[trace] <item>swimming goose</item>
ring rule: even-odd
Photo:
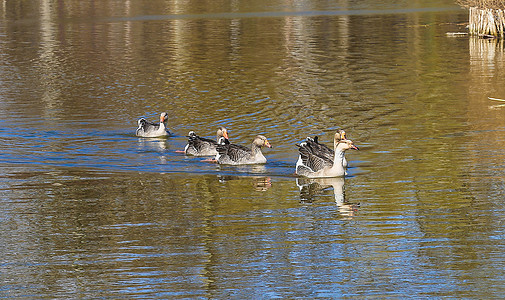
[[[217,149],[218,153],[216,156],[216,161],[220,164],[228,164],[232,165],[247,164],[261,164],[266,163],[266,159],[261,151],[261,147],[265,146],[270,148],[272,147],[265,136],[257,135],[253,141],[250,149],[246,147],[240,145],[232,144],[219,144],[216,149]]]
[[[166,128],[166,124],[168,120],[168,113],[164,112],[160,114],[160,123],[154,123],[150,122],[143,118],[138,119],[138,127],[136,131],[136,136],[143,137],[160,137],[167,136],[170,134]]]
[[[326,177],[335,177],[344,176],[346,173],[343,164],[344,154],[346,150],[352,149],[359,150],[353,143],[351,140],[342,140],[339,132],[337,132],[334,137],[334,158],[328,158],[327,153],[323,153],[315,146],[313,142],[308,141],[302,142],[299,146],[299,158],[296,164],[296,174],[302,176],[311,178]]]
[[[216,136],[217,134],[216,142],[210,139],[199,137],[194,131],[190,131],[188,135],[188,143],[185,147],[184,152],[186,155],[201,156],[214,156],[218,154],[216,147],[220,141],[221,138],[224,138],[223,142],[228,140],[228,136],[227,129],[221,126],[217,129]]]
[[[325,145],[318,142],[318,137],[314,135],[314,138],[308,137],[306,139],[307,143],[311,144],[309,146],[326,158],[330,160],[333,160],[334,154],[334,150]],[[346,138],[346,134],[344,130],[343,129],[339,129],[338,128],[337,133],[339,136],[339,140],[345,140]],[[346,159],[344,155],[343,162],[343,168],[347,168],[348,164]]]

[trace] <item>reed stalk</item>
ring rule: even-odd
[[[477,35],[483,37],[492,37],[505,38],[505,0],[457,0],[456,2],[460,5],[469,9],[469,28],[470,34]]]

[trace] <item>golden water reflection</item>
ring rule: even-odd
[[[441,9],[454,3],[449,1],[428,1],[440,10],[365,12],[369,9],[423,7],[427,1],[305,1],[294,3],[283,1],[40,1],[5,1],[1,3],[0,82],[0,206],[2,247],[3,281],[13,283],[3,289],[15,296],[105,298],[140,297],[177,298],[254,298],[258,296],[286,298],[448,297],[491,298],[503,294],[503,265],[504,127],[503,109],[487,97],[504,98],[503,43],[469,38],[447,38],[446,32],[460,30],[467,13]],[[363,150],[348,154],[351,177],[304,181],[293,176],[297,153],[295,144],[309,135],[319,135],[325,143],[337,128],[342,126]],[[220,166],[176,153],[184,148],[189,129],[211,137],[220,124],[229,128],[234,142],[247,145],[255,134],[266,134],[275,146],[265,153],[269,163],[259,166]],[[162,140],[134,137],[137,117],[157,118],[160,111],[170,111],[169,127],[175,136]],[[317,10],[331,13],[307,14]]]

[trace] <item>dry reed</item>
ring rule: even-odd
[[[469,8],[469,28],[470,34],[486,37],[496,37],[505,38],[505,0],[457,0],[456,2],[460,5]]]

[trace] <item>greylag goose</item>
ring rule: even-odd
[[[344,176],[346,173],[343,164],[344,154],[346,150],[352,149],[359,150],[353,143],[351,140],[342,140],[340,132],[337,132],[334,137],[334,158],[329,158],[327,154],[323,152],[315,146],[313,142],[309,141],[302,142],[300,145],[297,145],[299,149],[299,158],[296,164],[296,174],[302,176],[311,178],[328,177],[335,177]]]
[[[333,160],[334,156],[334,150],[325,145],[318,142],[318,137],[314,135],[314,138],[308,137],[306,139],[307,143],[309,143],[309,146],[326,158],[330,160]],[[346,134],[344,130],[343,129],[339,129],[335,132],[339,135],[340,140],[345,140],[346,138]],[[344,155],[343,162],[343,168],[347,168],[348,164],[346,159]]]
[[[220,143],[217,147],[218,154],[216,156],[216,161],[220,164],[240,165],[241,164],[261,164],[266,163],[266,159],[262,153],[260,149],[264,146],[271,148],[272,147],[265,136],[259,135],[255,137],[250,148],[239,145],[233,144],[226,144]]]
[[[223,141],[228,140],[228,136],[227,129],[221,126],[217,129],[216,136],[217,134],[216,142],[210,139],[199,137],[194,131],[190,131],[188,135],[188,143],[185,147],[184,152],[186,155],[201,156],[216,156],[218,153],[216,147],[220,141],[221,138],[224,138],[221,143],[226,143]]]
[[[166,128],[166,124],[168,120],[168,113],[164,112],[160,114],[160,123],[154,123],[150,122],[143,118],[140,118],[137,123],[138,123],[138,127],[136,131],[136,136],[143,137],[162,137],[167,136],[170,134]]]

